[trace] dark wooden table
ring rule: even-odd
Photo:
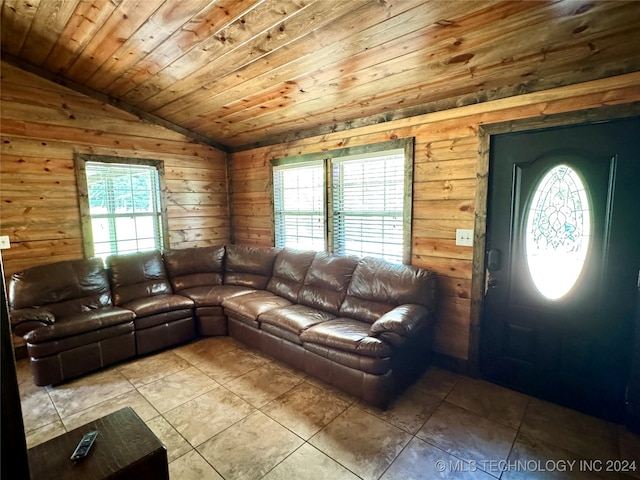
[[[133,479],[138,480],[146,478],[161,479],[169,479],[166,448],[146,425],[129,406],[64,434],[28,450],[30,475],[33,480],[78,479],[87,480],[110,479]],[[70,456],[85,433],[97,429],[99,433],[86,459],[75,463],[70,460]]]

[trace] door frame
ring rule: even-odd
[[[572,125],[600,123],[640,115],[640,101],[627,104],[611,106],[605,106],[594,108],[488,124],[482,124],[478,126],[478,137],[479,141],[475,203],[474,236],[472,266],[471,299],[467,372],[477,378],[480,374],[479,358],[482,323],[482,316],[486,286],[486,242],[489,175],[491,137],[494,135]]]

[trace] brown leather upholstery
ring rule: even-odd
[[[165,252],[164,257],[168,274],[175,292],[192,299],[195,304],[195,317],[197,330],[200,335],[227,335],[227,318],[222,309],[222,301],[233,296],[252,292],[253,288],[235,285],[223,285],[225,258],[225,247],[220,245],[215,247],[202,247],[183,249]]]
[[[210,286],[220,285],[223,283],[225,250],[225,246],[214,246],[210,247],[198,247],[169,251],[164,253],[164,263],[173,288],[174,292],[182,294],[183,290],[200,287],[203,285]]]
[[[319,252],[231,245],[225,247],[192,248],[164,253],[150,252],[109,257],[110,286],[100,262],[93,260],[55,266],[34,276],[33,272],[20,273],[10,287],[14,332],[23,334],[27,340],[36,382],[54,383],[108,364],[135,353],[144,354],[191,339],[195,335],[194,320],[201,335],[230,335],[248,345],[377,406],[386,407],[400,390],[410,383],[428,362],[434,322],[432,318],[435,307],[435,275],[431,271],[370,258],[362,259]]]
[[[275,248],[264,248],[252,247],[241,245],[227,245],[226,250],[224,284],[229,285],[235,285],[249,287],[260,290],[265,290],[271,278],[274,263],[279,250]]]
[[[303,284],[309,268],[316,256],[316,252],[291,249],[283,249],[276,257],[271,278],[267,286],[267,290],[292,302],[296,302],[298,298],[298,293]]]
[[[344,298],[354,270],[358,263],[357,257],[335,255],[320,251],[315,257],[308,271],[298,296],[298,303],[338,315],[340,307]]]
[[[162,256],[157,250],[132,254],[110,256],[107,261],[115,305],[134,311],[136,315],[134,322],[136,333],[136,348],[138,354],[144,354],[163,348],[188,341],[195,337],[195,323],[193,319],[193,311],[194,301],[187,297],[174,294],[167,276]]]
[[[435,307],[435,274],[430,271],[410,266],[391,264],[379,259],[369,257],[361,260],[355,270],[344,301],[341,306],[340,315],[371,323],[400,304],[420,304],[432,311]]]
[[[9,283],[10,316],[14,334],[25,337],[35,383],[40,386],[56,383],[112,364],[135,355],[134,329],[133,322],[135,315],[132,311],[113,306],[108,278],[101,259],[79,259],[38,266],[13,274]]]

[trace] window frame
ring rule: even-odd
[[[412,136],[408,138],[398,139],[367,145],[349,147],[283,158],[271,159],[271,178],[273,182],[273,167],[277,166],[307,163],[320,160],[324,161],[325,185],[325,239],[326,251],[335,252],[334,238],[333,197],[333,159],[340,157],[352,157],[402,149],[404,153],[404,179],[403,218],[402,263],[411,264],[412,230],[413,183],[414,161],[414,150],[415,140]],[[275,205],[275,185],[272,185],[273,212],[274,244],[276,244]]]
[[[156,168],[158,176],[159,199],[160,231],[162,237],[161,252],[170,248],[169,235],[164,164],[163,160],[111,156],[76,153],[74,159],[78,191],[84,254],[86,258],[94,257],[95,253],[92,224],[92,219],[90,210],[88,185],[86,173],[86,163],[90,162],[110,164],[133,165],[142,165]]]

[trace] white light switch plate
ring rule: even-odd
[[[9,249],[10,247],[10,243],[9,236],[5,235],[1,236],[0,237],[0,249]]]
[[[471,229],[456,229],[456,245],[463,246],[473,246],[473,241],[474,231]]]

